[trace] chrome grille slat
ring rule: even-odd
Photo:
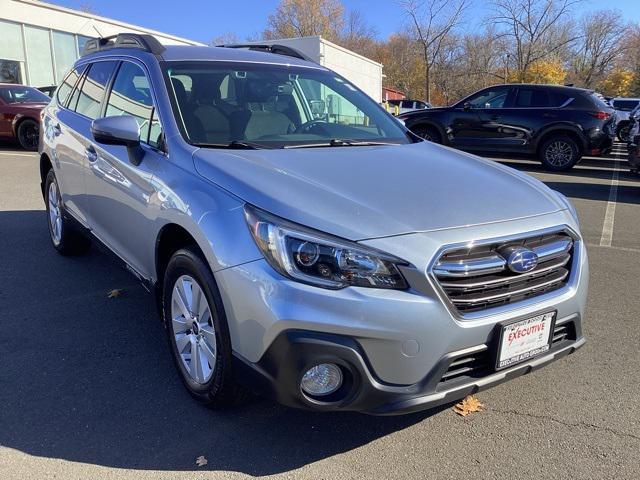
[[[490,243],[460,247],[446,251],[435,261],[432,272],[454,308],[463,314],[514,303],[562,288],[570,278],[573,255],[574,238],[563,231],[528,236]],[[513,247],[523,247],[534,251],[538,257],[538,264],[533,270],[523,273],[515,273],[508,267],[506,258],[501,255]]]
[[[451,299],[454,304],[473,304],[484,303],[490,301],[498,300],[503,298],[517,295],[524,292],[550,286],[556,283],[564,281],[567,277],[570,271],[566,270],[564,271],[557,271],[558,275],[551,279],[527,287],[491,295],[486,295],[482,297],[475,297],[472,299],[453,297]]]
[[[462,289],[467,290],[479,287],[498,286],[501,284],[508,284],[521,281],[525,278],[537,276],[565,266],[571,259],[570,255],[565,255],[561,260],[557,261],[550,265],[544,264],[530,272],[525,273],[518,276],[501,277],[479,281],[471,282],[468,281],[456,283],[448,282],[439,282],[443,288],[449,288],[457,290]]]

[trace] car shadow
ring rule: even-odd
[[[241,472],[257,476],[282,473],[356,448],[413,425],[447,407],[407,416],[374,418],[354,413],[316,413],[289,409],[265,400],[255,400],[244,406],[222,411],[212,411],[195,402],[181,385],[170,356],[163,327],[158,319],[152,297],[127,273],[94,248],[82,257],[60,257],[50,246],[44,211],[0,211],[0,279],[0,330],[0,445],[36,456],[128,469],[181,471],[195,470],[195,459],[202,455],[209,461],[204,469]],[[108,299],[108,291],[121,288],[123,295]]]

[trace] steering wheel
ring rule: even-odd
[[[297,127],[294,133],[310,133],[313,129],[327,124],[327,122],[323,120],[312,120],[304,123]]]

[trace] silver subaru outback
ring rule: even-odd
[[[349,81],[285,46],[203,47],[164,46],[149,36],[122,34],[116,37],[91,41],[43,113],[40,143],[40,170],[52,246],[65,256],[85,252],[91,241],[103,243],[126,268],[155,294],[177,370],[189,393],[206,404],[221,406],[236,402],[248,388],[290,406],[320,410],[350,410],[376,414],[406,413],[447,403],[537,369],[573,352],[584,343],[581,326],[587,293],[588,262],[575,211],[566,198],[532,178],[495,163],[418,139]]]

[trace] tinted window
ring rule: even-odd
[[[140,135],[141,141],[148,143],[151,127],[153,108],[153,104],[149,82],[143,70],[136,64],[129,62],[123,62],[116,76],[109,98],[105,115],[108,116],[129,115],[134,117],[140,127]],[[155,135],[156,141],[160,134],[159,125],[157,122]]]
[[[547,107],[549,106],[549,100],[547,92],[545,90],[537,89],[526,89],[520,88],[518,91],[515,104],[516,107],[524,108]]]
[[[393,106],[399,106],[401,104],[401,100],[388,100],[388,103]]]
[[[630,111],[634,109],[638,104],[639,102],[636,100],[614,100],[613,103],[614,108],[618,110],[625,111]]]
[[[414,107],[414,102],[405,100],[406,101],[402,101],[401,106],[401,108],[413,109]]]
[[[50,99],[47,95],[34,88],[25,86],[8,86],[0,89],[0,96],[7,104],[20,103],[48,103]]]
[[[427,105],[423,102],[418,101],[417,103],[416,101],[416,108],[419,109],[423,109],[427,108]]]
[[[503,108],[508,94],[509,89],[501,88],[496,88],[482,91],[466,100],[465,103],[470,103],[473,108]]]
[[[74,69],[68,74],[59,87],[56,94],[59,104],[65,106],[70,94],[78,80],[81,74],[85,67],[80,67],[80,69],[76,68]]]
[[[561,107],[566,105],[572,98],[570,95],[564,93],[558,92],[549,92],[550,104],[551,107]]]
[[[75,107],[75,111],[92,119],[98,118],[101,110],[101,105],[106,87],[116,65],[115,61],[105,61],[103,62],[97,62],[91,65],[80,90]]]

